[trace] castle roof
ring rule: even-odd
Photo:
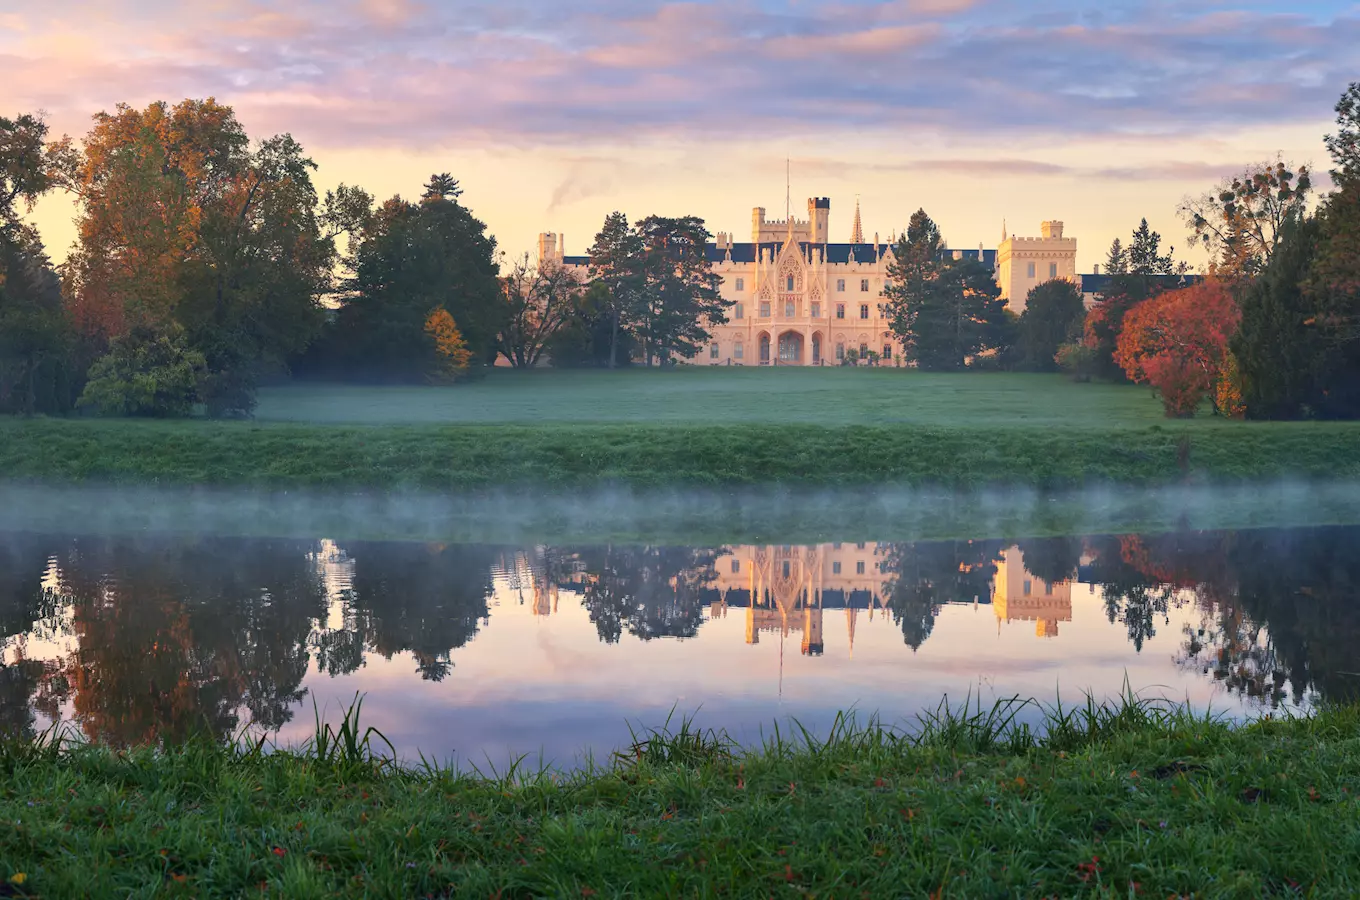
[[[768,251],[777,256],[783,249],[783,242],[771,241],[758,243],[746,242],[735,242],[721,248],[712,242],[706,245],[706,258],[713,263],[725,262],[730,247],[732,263],[747,264],[756,262],[762,249]],[[876,249],[873,243],[819,243],[799,242],[799,246],[805,255],[810,246],[824,251],[826,263],[835,264],[848,264],[852,250],[856,263],[874,262],[876,258]],[[975,248],[956,251],[946,248],[941,254],[946,258],[951,258],[957,251],[963,259],[977,260],[981,253],[981,261],[989,267],[995,268],[997,250],[980,250]],[[563,262],[568,265],[588,266],[589,256],[563,256]],[[877,258],[885,255],[891,244],[884,242],[877,246]]]
[[[1141,276],[1150,280],[1152,284],[1163,290],[1171,290],[1192,285],[1203,280],[1203,276],[1192,274],[1166,274]],[[1099,274],[1084,274],[1079,276],[1080,288],[1083,293],[1094,293],[1101,294],[1108,290],[1112,281],[1116,276],[1104,273]]]

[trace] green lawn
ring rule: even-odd
[[[518,424],[565,423],[806,424],[832,426],[906,423],[938,427],[1032,425],[1120,427],[1149,425],[1162,421],[1161,405],[1144,386],[1079,384],[1061,375],[997,373],[936,374],[894,369],[707,367],[683,367],[673,370],[581,371],[492,371],[486,379],[452,387],[367,387],[304,384],[263,389],[256,417],[262,421],[373,424],[499,423]]]
[[[0,478],[27,482],[219,485],[455,490],[511,487],[809,485],[1072,486],[1282,478],[1349,479],[1360,477],[1360,423],[1247,423],[1207,416],[1168,422],[1147,390],[1136,387],[1073,383],[1059,376],[978,373],[935,375],[893,370],[688,368],[677,371],[493,372],[487,379],[451,388],[363,387],[303,384],[265,390],[255,422],[0,419]]]
[[[615,764],[590,773],[489,778],[432,768],[401,770],[365,754],[364,748],[243,755],[203,745],[164,753],[79,749],[58,754],[11,744],[0,755],[0,896],[125,897],[621,898],[625,897],[970,898],[1360,897],[1360,723],[1355,710],[1326,710],[1314,718],[1237,726],[1129,704],[1053,722],[1043,740],[1002,728],[1005,712],[946,715],[910,738],[850,727],[825,740],[783,739],[749,751],[729,746],[718,736],[684,732],[645,738]]]

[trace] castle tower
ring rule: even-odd
[[[1004,223],[1002,232],[1005,236],[997,252],[998,283],[1001,289],[1001,299],[1006,300],[1009,309],[1018,314],[1024,311],[1029,291],[1040,283],[1059,279],[1077,283],[1076,265],[1077,239],[1064,237],[1062,221],[1050,220],[1041,223],[1041,236],[1036,238],[1007,235]]]
[[[557,234],[550,232],[538,234],[538,262],[540,266],[546,263],[561,259],[562,255],[559,249],[560,245]]]
[[[863,244],[863,233],[859,200],[857,195],[852,233],[850,240],[851,244]]]
[[[808,199],[808,204],[810,231],[810,242],[815,243],[827,243],[829,239],[829,217],[830,199],[823,197],[816,197]]]

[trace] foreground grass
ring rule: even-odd
[[[247,423],[0,419],[0,478],[55,483],[140,483],[274,487],[417,488],[459,490],[511,486],[574,487],[605,484],[636,486],[789,484],[814,485],[894,484],[964,486],[1011,484],[1052,487],[1105,483],[1143,484],[1183,480],[1259,480],[1281,476],[1342,479],[1360,475],[1360,423],[1234,423],[1234,427],[1154,426],[1136,429],[977,427],[750,425],[338,426]]]
[[[1310,718],[1235,726],[1129,699],[1122,705],[1051,716],[1043,740],[1013,723],[1017,705],[932,715],[910,736],[843,720],[825,742],[804,734],[746,752],[688,727],[646,736],[607,767],[572,775],[484,776],[398,768],[374,753],[351,718],[300,752],[261,753],[201,746],[161,753],[9,746],[3,758],[5,778],[0,804],[0,878],[16,896],[531,897],[1168,897],[1357,896],[1360,887],[1360,711],[1326,710]]]

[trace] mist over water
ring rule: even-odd
[[[182,533],[295,537],[316,536],[459,541],[582,540],[592,538],[686,541],[698,537],[726,540],[820,540],[826,537],[860,535],[876,539],[945,536],[1021,536],[1029,534],[1360,523],[1360,482],[1279,481],[1267,484],[1220,485],[1186,484],[1147,488],[1097,487],[1059,491],[1024,489],[953,491],[890,486],[867,488],[765,488],[642,490],[615,488],[568,491],[521,490],[454,494],[427,492],[256,491],[220,488],[45,486],[0,483],[0,530],[102,533]]]

